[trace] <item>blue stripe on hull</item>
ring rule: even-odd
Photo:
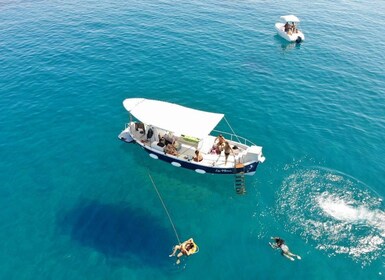
[[[240,172],[251,173],[256,171],[259,162],[254,162],[245,166],[244,168],[227,168],[213,167],[198,165],[190,161],[183,160],[165,155],[166,154],[156,151],[150,150],[144,147],[142,148],[148,153],[157,155],[160,160],[170,163],[172,162],[176,162],[180,164],[182,168],[184,168],[192,170],[203,170],[207,173],[216,174],[232,174]]]

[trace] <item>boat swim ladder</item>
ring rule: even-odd
[[[236,193],[242,195],[246,193],[245,182],[245,167],[243,163],[236,163],[234,167],[234,175],[235,177],[234,186]],[[241,169],[241,171],[236,171],[239,169]]]

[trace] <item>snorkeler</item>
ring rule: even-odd
[[[269,245],[274,249],[281,249],[281,254],[286,257],[292,261],[294,261],[294,258],[292,257],[296,257],[299,261],[302,258],[298,255],[291,253],[288,246],[286,245],[284,240],[279,237],[272,237],[270,238],[275,240],[275,243],[273,243],[269,242]]]

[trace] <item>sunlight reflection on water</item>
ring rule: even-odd
[[[385,245],[385,213],[383,209],[382,200],[365,185],[350,177],[332,170],[325,170],[321,168],[314,168],[305,170],[300,170],[290,175],[283,181],[277,208],[277,213],[289,215],[289,229],[298,233],[310,243],[314,242],[317,249],[326,251],[328,255],[345,254],[349,256],[355,261],[365,265],[380,257]]]

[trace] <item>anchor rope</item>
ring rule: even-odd
[[[238,142],[241,142],[237,134],[236,134],[231,126],[227,120],[225,116],[224,119],[230,129],[235,137],[236,137]]]
[[[181,242],[177,232],[174,224],[169,213],[165,204],[162,198],[160,193],[157,188],[155,183],[150,173],[148,171],[148,174],[155,190],[158,195],[159,198],[161,202],[168,217],[173,229],[179,244],[183,243]]]
[[[231,126],[227,120],[225,116],[224,119],[228,126],[232,132],[233,134],[236,138],[238,142],[241,142],[237,134],[236,134]],[[234,153],[233,152],[234,162],[234,168],[236,168],[236,157]],[[218,162],[219,157],[217,160]],[[239,161],[240,163],[240,158]]]

